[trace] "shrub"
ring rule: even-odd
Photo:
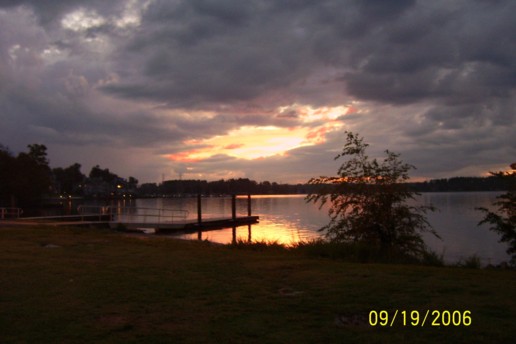
[[[414,200],[417,194],[409,189],[405,182],[409,179],[408,171],[416,167],[404,163],[399,159],[399,155],[385,150],[387,156],[380,162],[376,159],[370,159],[366,154],[367,144],[356,134],[348,132],[346,143],[342,152],[334,158],[349,157],[338,170],[336,177],[322,177],[310,179],[309,183],[319,188],[307,196],[307,202],[319,202],[321,207],[329,201],[331,205],[329,211],[330,223],[319,230],[325,231],[326,238],[333,242],[354,242],[366,247],[367,251],[360,251],[358,255],[369,255],[374,253],[369,250],[378,251],[383,256],[405,254],[421,258],[427,250],[420,233],[426,231],[430,232],[439,237],[426,219],[426,212],[436,210],[431,206],[416,206],[407,204],[409,200]]]
[[[511,168],[514,170],[510,172],[497,172],[491,174],[507,181],[508,185],[508,192],[497,197],[497,201],[493,205],[497,207],[497,211],[492,212],[485,208],[476,208],[485,213],[485,218],[477,224],[480,225],[486,223],[492,225],[489,229],[498,233],[501,235],[500,242],[506,242],[509,246],[506,253],[513,256],[511,258],[511,264],[516,266],[516,163],[512,163]]]

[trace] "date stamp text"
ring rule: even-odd
[[[418,327],[431,326],[435,327],[446,326],[456,326],[471,326],[472,322],[472,316],[471,311],[467,310],[462,311],[456,310],[425,310],[421,311],[417,310],[400,310],[396,309],[391,311],[383,310],[371,310],[369,313],[369,325],[373,327],[380,326],[380,327],[407,326]]]

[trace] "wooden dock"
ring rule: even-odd
[[[113,229],[124,229],[132,232],[137,231],[142,231],[145,229],[154,229],[156,234],[164,234],[178,232],[193,232],[235,227],[258,223],[259,216],[245,216],[234,218],[213,218],[205,219],[200,223],[195,219],[170,222],[142,222],[124,221],[92,220],[53,220],[45,219],[47,220],[33,218],[29,220],[24,219],[6,220],[0,221],[0,226],[38,226],[42,225],[58,227],[64,226],[97,227],[109,227]]]
[[[200,223],[196,219],[168,222],[162,222],[158,223],[148,222],[134,222],[130,221],[126,222],[122,221],[110,221],[109,226],[114,229],[121,227],[131,230],[146,229],[144,228],[154,229],[156,234],[163,234],[168,233],[189,231],[193,232],[197,231],[236,227],[251,224],[258,223],[259,216],[241,216],[243,217],[229,218],[211,218],[203,219]]]
[[[32,217],[23,217],[0,220],[0,226],[38,226],[42,225],[51,226],[73,226],[90,227],[88,226],[96,227],[103,226],[108,227],[112,216],[103,214],[97,214],[93,215],[89,214],[90,215],[74,215],[54,216]]]
[[[111,209],[107,207],[86,206],[79,210],[79,212],[86,210],[87,213],[82,213],[75,215],[16,218],[9,221],[1,220],[0,225],[38,225],[61,226],[108,226],[114,229],[121,229],[129,231],[143,231],[146,229],[154,229],[157,234],[180,232],[201,232],[204,230],[209,230],[227,228],[234,228],[240,226],[253,224],[258,222],[260,216],[251,216],[251,195],[247,195],[247,216],[237,216],[236,211],[236,195],[232,195],[231,204],[232,211],[230,217],[213,217],[203,218],[201,203],[201,195],[197,196],[197,218],[188,218],[188,211],[175,209],[129,208],[130,212],[125,212],[123,208]],[[95,212],[90,214],[91,208],[95,208]],[[142,214],[137,213],[138,209],[143,210]],[[147,213],[150,209],[153,213]]]

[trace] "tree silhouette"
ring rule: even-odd
[[[40,199],[42,195],[49,192],[51,181],[46,150],[46,146],[39,144],[28,145],[29,151],[20,153],[15,158],[6,147],[0,146],[0,199],[11,206],[30,205],[34,204]]]
[[[82,194],[81,185],[85,182],[86,176],[80,171],[81,167],[80,163],[75,163],[66,168],[53,168],[52,171],[55,181],[59,190],[59,192],[71,195],[72,194]]]
[[[492,204],[497,207],[497,211],[493,212],[485,208],[476,208],[485,213],[485,218],[477,224],[479,225],[487,223],[491,225],[490,230],[494,231],[501,235],[500,242],[506,242],[510,245],[506,252],[513,257],[511,257],[511,263],[516,266],[516,163],[512,163],[511,167],[514,171],[506,172],[496,172],[491,174],[508,182],[508,192],[497,197],[497,201]]]
[[[320,207],[329,202],[330,206],[329,210],[330,222],[320,230],[325,232],[327,238],[336,242],[359,242],[376,248],[386,253],[395,251],[419,257],[426,252],[426,247],[420,233],[426,231],[430,232],[439,237],[431,227],[426,218],[426,213],[435,209],[431,206],[423,206],[409,205],[408,200],[414,200],[417,194],[409,189],[407,185],[403,183],[409,179],[408,172],[415,167],[399,160],[399,155],[385,150],[387,156],[380,162],[376,159],[371,159],[365,154],[368,146],[358,134],[347,132],[347,140],[342,153],[336,156],[335,160],[345,157],[350,157],[340,166],[336,177],[320,177],[310,179],[308,183],[318,186],[318,190],[309,194],[306,198],[307,202],[320,203]]]

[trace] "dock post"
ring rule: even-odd
[[[236,219],[236,194],[233,194],[232,197],[232,220],[235,221]]]
[[[202,221],[202,213],[201,198],[201,194],[198,194],[197,197],[197,214],[198,224],[201,225]]]
[[[252,212],[251,211],[251,194],[248,194],[248,216],[250,217]]]

